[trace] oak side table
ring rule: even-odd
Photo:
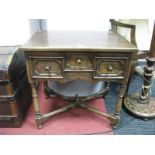
[[[75,80],[85,80],[91,82],[97,82],[102,80],[106,82],[114,81],[120,84],[120,87],[117,100],[115,104],[114,114],[103,113],[96,109],[91,109],[91,107],[84,107],[89,110],[106,117],[110,120],[113,127],[117,127],[119,123],[120,117],[120,112],[122,108],[122,104],[124,96],[126,92],[127,85],[134,68],[135,63],[137,54],[137,48],[132,44],[125,39],[116,32],[109,31],[105,32],[95,31],[44,31],[35,33],[26,44],[21,47],[25,54],[26,60],[27,71],[29,84],[31,85],[33,101],[36,123],[38,128],[42,128],[44,122],[48,120],[52,116],[61,112],[69,109],[69,107],[64,107],[53,112],[43,114],[40,112],[39,103],[37,97],[36,88],[35,86],[37,81],[44,81],[46,87],[47,81],[48,80],[64,82]]]

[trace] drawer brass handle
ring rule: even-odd
[[[43,68],[47,71],[48,71],[52,68],[50,66],[46,66]]]
[[[109,64],[108,66],[108,70],[111,71],[113,70],[113,66]]]
[[[82,62],[82,59],[78,59],[75,61],[79,64],[83,63]]]

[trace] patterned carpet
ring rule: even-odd
[[[121,117],[120,126],[116,129],[114,130],[114,134],[119,135],[155,135],[155,118],[153,119],[149,119],[148,121],[142,120],[144,119],[137,118],[128,113],[127,112],[124,107],[123,110],[121,112]],[[116,99],[118,90],[119,88],[118,84],[114,83],[112,83],[110,87],[111,90],[109,95],[106,98],[106,105],[108,112],[113,112],[115,104],[114,104]],[[140,92],[143,81],[142,77],[139,75],[135,74],[132,78],[129,88],[129,94],[136,92]],[[151,88],[151,96],[154,96],[155,98],[155,82],[153,82],[153,84]]]

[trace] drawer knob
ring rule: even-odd
[[[113,66],[109,64],[108,66],[108,70],[111,71],[113,70]]]
[[[82,59],[78,59],[75,61],[79,64],[83,63],[82,62]]]
[[[52,68],[50,66],[46,66],[43,68],[47,71],[48,71]]]

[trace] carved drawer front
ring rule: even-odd
[[[53,58],[36,58],[32,60],[32,77],[35,78],[62,78],[63,62],[63,58],[61,57],[55,58],[51,57]]]
[[[85,54],[81,53],[83,54],[70,54],[66,56],[65,61],[65,71],[91,71],[93,70],[92,57],[93,56]]]
[[[95,78],[110,78],[123,79],[125,76],[125,71],[127,60],[127,58],[102,58],[98,57],[95,59],[96,63],[95,76]]]

